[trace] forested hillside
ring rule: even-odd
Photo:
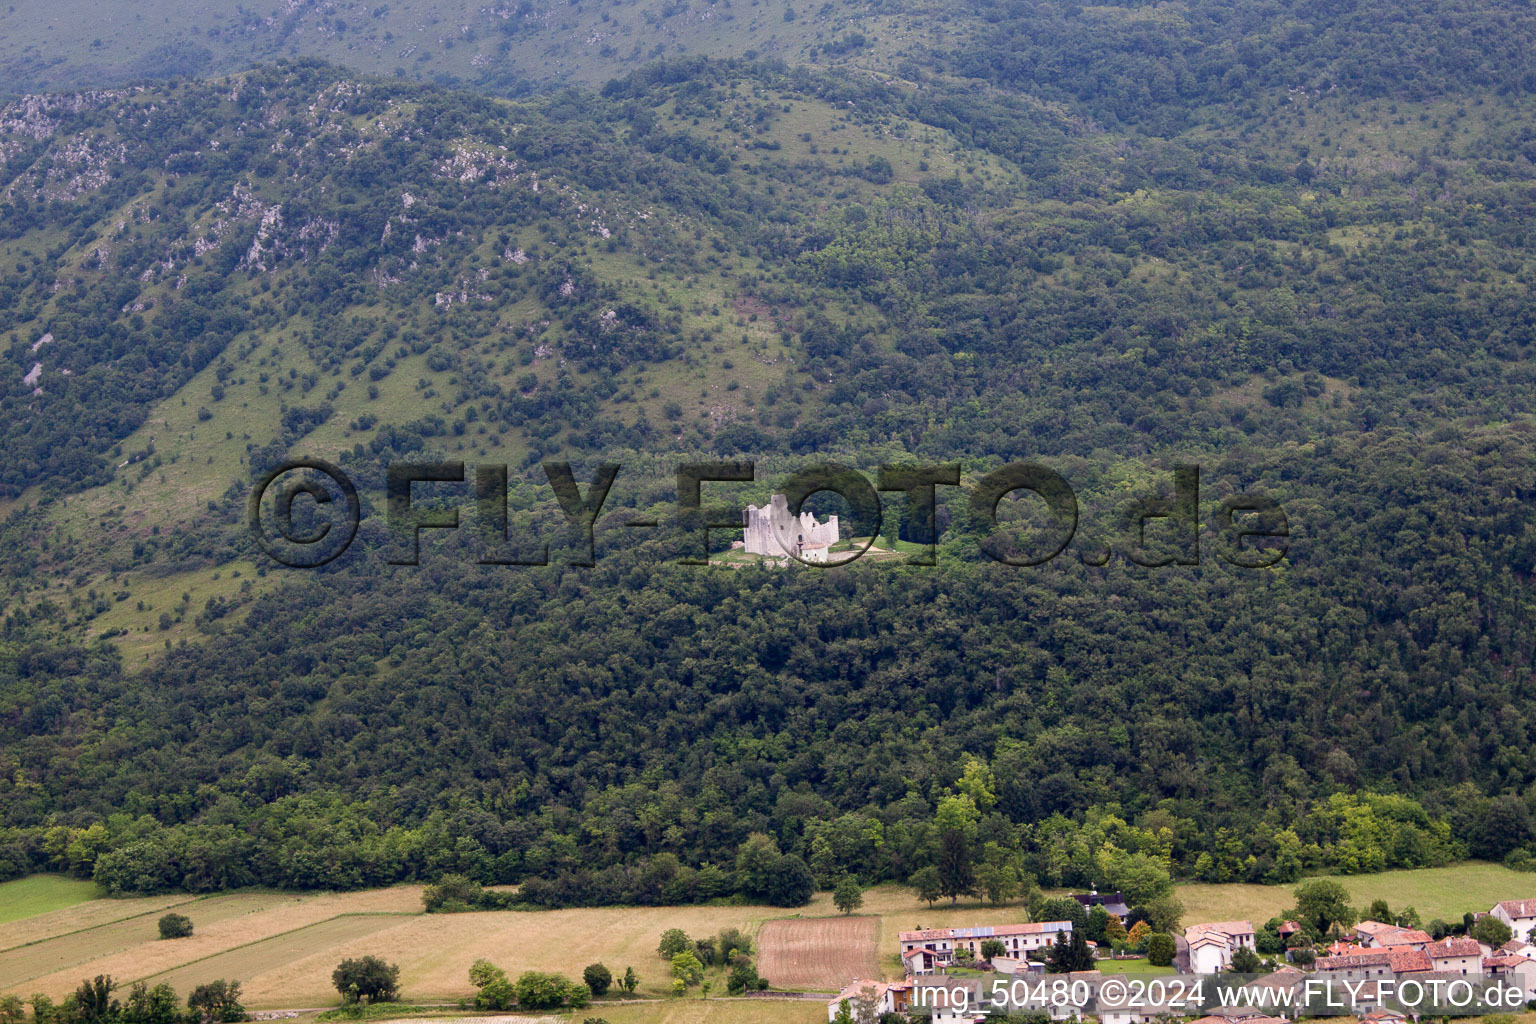
[[[1158,5],[976,4],[951,11],[835,8],[839,35],[779,53],[694,25],[714,53],[590,66],[554,89],[491,62],[469,91],[290,58],[175,82],[123,81],[119,58],[60,76],[99,88],[19,97],[0,107],[0,472],[7,551],[0,656],[0,874],[67,869],[123,891],[264,884],[349,887],[452,873],[524,885],[531,903],[688,901],[736,893],[794,903],[809,881],[901,879],[937,865],[950,885],[1105,884],[1150,896],[1165,872],[1211,880],[1287,881],[1312,868],[1356,872],[1481,856],[1529,864],[1536,846],[1532,728],[1536,334],[1536,161],[1530,12],[1519,3],[1241,4],[1210,1]],[[940,488],[938,566],[872,559],[834,570],[678,564],[675,466],[716,459],[756,459],[757,480],[711,494],[761,504],[783,473],[830,458],[857,467],[958,461],[967,486],[1005,462],[1037,458],[1072,482],[1082,525],[1061,559],[1027,570],[989,562],[961,490]],[[409,457],[508,465],[514,523],[558,544],[560,515],[541,462],[620,463],[593,568],[480,566],[470,530],[425,538],[418,568],[386,562],[383,466]],[[359,482],[368,518],[348,554],[314,574],[278,567],[248,537],[244,511],[254,478],[290,454],[337,461]],[[1123,515],[1141,497],[1169,492],[1176,463],[1200,465],[1201,564],[1148,568],[1131,562]],[[1290,551],[1273,569],[1237,569],[1220,558],[1219,502],[1255,490],[1286,510]],[[735,4],[707,10],[804,29],[811,12]],[[920,535],[887,495],[886,546],[908,551]],[[664,522],[652,533],[620,527],[636,511]],[[900,15],[923,39],[872,26]]]

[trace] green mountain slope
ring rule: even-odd
[[[689,0],[623,0],[617,3],[370,3],[303,0],[228,6],[174,2],[106,11],[87,3],[46,4],[23,0],[0,14],[0,76],[10,88],[31,90],[115,84],[129,78],[225,73],[279,58],[316,57],[372,74],[514,91],[549,83],[599,84],[660,58],[749,56],[792,62],[858,62],[873,66],[952,47],[963,26],[974,24],[974,14],[951,18],[940,4],[876,3],[696,2]]]
[[[766,884],[726,869],[760,831],[816,875],[904,879],[940,856],[1065,884],[1118,883],[1135,856],[1211,880],[1285,880],[1310,867],[1355,871],[1516,854],[1535,844],[1525,689],[1531,677],[1533,232],[1536,198],[1523,7],[1418,3],[1385,32],[1377,5],[979,6],[942,17],[886,7],[815,12],[724,5],[668,12],[690,52],[762,56],[649,62],[628,50],[560,75],[606,85],[498,98],[292,60],[212,78],[22,97],[0,108],[0,478],[8,546],[0,655],[0,869],[94,871],[113,888],[371,884],[461,870],[487,882],[527,880],[540,903],[703,898]],[[755,482],[711,494],[761,503],[784,472],[830,458],[858,467],[958,461],[967,485],[1008,460],[1042,459],[1076,488],[1081,526],[1061,559],[1032,570],[990,564],[961,492],[942,489],[938,567],[880,559],[829,572],[677,564],[676,464],[755,458]],[[430,457],[509,467],[514,523],[557,545],[549,568],[482,567],[470,528],[425,539],[420,568],[387,564],[382,467]],[[357,545],[316,575],[277,568],[247,536],[244,508],[254,477],[290,454],[329,458],[357,478],[367,515]],[[350,9],[295,6],[286,36],[261,18],[200,35],[209,74],[292,46],[349,61],[419,12],[389,6],[361,28]],[[1201,465],[1201,564],[1152,570],[1135,564],[1124,515],[1190,461]],[[560,515],[540,462],[622,463],[590,571],[562,565]],[[1218,502],[1251,489],[1276,497],[1292,523],[1291,553],[1273,570],[1235,570],[1219,557]],[[47,75],[108,82],[140,58],[121,32],[92,71],[72,55]],[[518,94],[511,51],[459,79]],[[888,497],[884,546],[910,552],[920,537]],[[502,34],[517,46],[556,46],[532,8],[538,28]],[[950,42],[902,42],[903,17]],[[664,521],[652,535],[620,527],[636,510]],[[639,9],[576,10],[569,18],[645,18]],[[753,20],[799,42],[758,46]],[[1008,503],[1009,529],[1028,533],[1028,504]]]

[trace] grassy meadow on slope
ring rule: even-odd
[[[100,896],[99,888],[90,881],[50,875],[39,875],[0,883],[0,925],[89,902]]]

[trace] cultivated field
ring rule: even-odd
[[[226,965],[230,973],[249,967],[256,968],[240,975],[250,1006],[319,1006],[337,1001],[329,976],[339,958],[372,952],[400,965],[402,991],[411,1000],[454,1000],[474,993],[467,979],[468,968],[477,958],[487,958],[513,976],[528,970],[558,972],[577,979],[585,965],[602,961],[617,975],[632,965],[640,979],[640,995],[663,995],[670,991],[669,967],[655,953],[661,932],[677,926],[695,938],[716,934],[727,926],[752,931],[765,917],[783,911],[764,907],[686,907],[682,908],[590,908],[537,912],[491,912],[415,916],[377,934],[339,940],[320,951],[307,946],[280,968],[268,969],[264,950],[254,947],[244,950],[253,960],[231,959]]]
[[[838,991],[852,980],[879,977],[878,950],[880,919],[872,916],[840,916],[829,918],[799,918],[775,920],[764,923],[757,940],[759,952],[758,971],[777,988],[823,991]]]
[[[183,902],[176,909],[192,918],[196,931],[191,938],[169,941],[157,939],[157,910],[114,922],[140,901],[98,901],[75,908],[83,917],[110,922],[92,927],[54,920],[57,937],[0,953],[0,990],[25,997],[36,990],[60,999],[87,977],[107,973],[123,984],[143,979],[169,982],[183,994],[196,984],[219,978],[240,980],[245,1004],[253,1009],[328,1006],[339,1001],[329,977],[339,959],[372,953],[400,965],[403,996],[412,1001],[454,1001],[473,993],[466,974],[472,961],[484,956],[514,975],[526,970],[554,971],[578,978],[585,965],[602,961],[618,974],[632,965],[641,979],[640,995],[663,995],[671,991],[667,967],[655,954],[660,933],[675,926],[699,938],[733,926],[750,932],[783,909],[761,907],[599,908],[538,912],[491,912],[449,915],[422,915],[419,886],[400,887],[347,894],[242,893]]]
[[[106,919],[106,924],[72,924],[57,912],[51,915],[60,931],[56,937],[0,952],[0,992],[13,992],[24,997],[35,991],[59,998],[73,990],[83,978],[105,973],[124,983],[165,973],[181,966],[350,913],[397,914],[420,912],[420,887],[403,887],[342,894],[308,894],[249,892],[182,901],[175,908],[193,920],[195,932],[190,938],[167,941],[158,939],[156,907],[123,920],[111,920],[114,908],[118,917],[142,901],[99,900],[74,908],[85,919]],[[210,974],[198,980],[212,980],[220,975]],[[309,1006],[334,1002],[334,998]]]
[[[826,893],[794,915],[771,907],[592,908],[542,912],[489,912],[449,915],[421,915],[419,886],[405,886],[347,894],[247,892],[197,899],[182,895],[126,900],[94,900],[12,921],[0,933],[0,991],[26,996],[39,991],[60,999],[86,977],[107,973],[124,985],[139,979],[167,980],[184,995],[193,985],[218,978],[239,979],[251,1009],[328,1006],[337,1003],[330,972],[343,957],[374,953],[400,965],[403,997],[416,1002],[455,1001],[472,993],[466,970],[482,956],[515,975],[526,970],[554,971],[576,978],[588,963],[603,962],[618,975],[631,965],[641,978],[640,995],[663,996],[670,990],[667,966],[654,952],[661,932],[674,926],[697,938],[734,926],[756,934],[760,972],[776,986],[829,992],[857,975],[898,975],[897,932],[914,928],[1012,923],[1024,917],[1021,906],[925,905],[904,887],[887,885],[866,891],[861,916],[840,916]],[[1458,918],[1465,909],[1485,910],[1499,899],[1536,896],[1536,877],[1480,862],[1452,867],[1339,878],[1357,907],[1381,896],[1394,907],[1413,905],[1423,918]],[[668,1001],[602,1010],[612,1024],[743,1024],[814,1017],[825,1011],[819,1002]],[[1246,917],[1260,922],[1291,905],[1293,886],[1181,885],[1186,923]],[[156,918],[170,905],[193,919],[196,934],[186,940],[158,940]],[[51,886],[28,878],[30,885],[1,891],[38,894]]]

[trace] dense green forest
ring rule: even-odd
[[[288,59],[230,75],[20,98],[0,108],[0,479],[7,551],[0,608],[0,877],[45,869],[95,876],[114,893],[241,886],[352,887],[457,874],[479,883],[521,882],[527,904],[687,902],[736,895],[791,904],[849,874],[867,882],[939,876],[947,892],[1104,884],[1155,901],[1173,877],[1271,882],[1484,857],[1528,865],[1536,854],[1533,726],[1536,422],[1532,422],[1536,195],[1531,11],[1517,3],[1199,3],[1177,5],[976,3],[953,12],[962,44],[891,51],[891,74],[858,63],[894,38],[822,40],[815,65],[760,54],[652,60],[599,85],[539,89],[461,78],[474,92]],[[859,468],[956,461],[968,486],[1006,461],[1041,460],[1077,489],[1082,525],[1061,559],[1027,570],[987,560],[962,490],[940,488],[938,566],[872,559],[829,571],[678,564],[676,464],[757,459],[757,480],[713,495],[761,503],[784,472],[831,458]],[[425,540],[420,567],[387,563],[382,467],[408,457],[507,465],[517,526],[558,540],[560,514],[540,463],[621,464],[593,568],[480,566],[470,529]],[[367,515],[357,545],[323,571],[289,572],[260,554],[243,527],[251,480],[289,454],[336,460],[359,482]],[[1175,464],[1201,467],[1200,564],[1149,569],[1130,561],[1125,511],[1169,489]],[[1270,495],[1286,510],[1290,550],[1273,569],[1236,569],[1219,558],[1218,502],[1246,491]],[[890,547],[922,539],[888,495]],[[652,532],[619,528],[636,511],[664,522]]]

